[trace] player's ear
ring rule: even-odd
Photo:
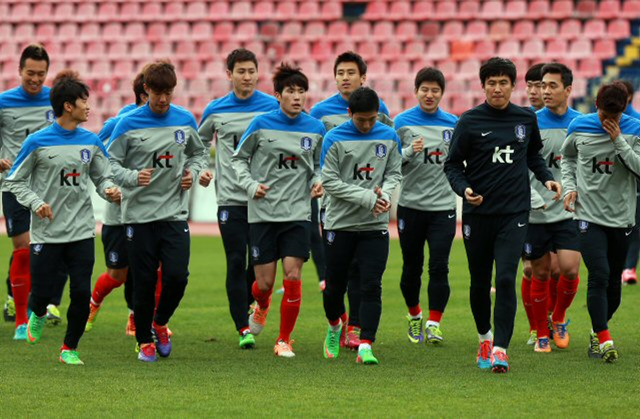
[[[227,77],[228,81],[231,81],[232,80],[231,76],[232,78],[232,73],[231,71],[227,69],[226,72]]]

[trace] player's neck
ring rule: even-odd
[[[68,114],[63,114],[61,117],[57,118],[57,124],[62,128],[68,131],[72,131],[76,129],[80,123],[81,122],[75,119],[70,115]]]
[[[237,99],[244,100],[248,99],[254,94],[255,90],[256,89],[246,92],[239,91],[235,89],[233,89],[233,92]]]
[[[549,111],[558,116],[562,116],[566,114],[568,110],[568,105],[569,104],[565,103],[561,105],[553,108],[549,107]]]
[[[347,102],[349,101],[350,95],[349,93],[344,93],[340,92],[340,96]]]

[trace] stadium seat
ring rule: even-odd
[[[607,36],[606,21],[599,19],[592,19],[585,22],[582,34],[585,38],[590,39],[597,39],[604,38]]]
[[[207,3],[196,1],[198,2],[193,2],[187,3],[185,16],[188,20],[193,21],[197,21],[201,23],[206,23],[204,22],[200,22],[203,17],[207,14]]]
[[[549,0],[536,0],[529,2],[527,18],[534,19],[539,19],[548,17],[550,10]]]
[[[55,39],[56,33],[56,26],[51,23],[44,23],[37,26],[35,35],[36,39],[45,41],[47,40],[51,40]]]
[[[106,56],[106,44],[101,41],[92,41],[87,44],[85,50],[86,58],[90,60],[101,59]]]
[[[209,60],[215,57],[217,58],[219,51],[217,42],[210,40],[206,40],[198,42],[196,48],[196,52],[197,58],[203,61]]]
[[[130,80],[135,73],[135,70],[133,66],[133,62],[129,60],[119,60],[114,63],[112,73],[113,77],[119,79]]]
[[[610,38],[615,39],[622,39],[627,38],[631,36],[630,24],[628,20],[620,19],[616,19],[610,21],[607,27],[607,34]]]
[[[606,39],[594,40],[593,51],[593,56],[600,59],[605,59],[612,58],[616,56],[616,45],[614,40]]]
[[[486,40],[478,40],[474,45],[474,56],[481,60],[485,60],[496,55],[496,49],[494,41],[485,39]]]
[[[111,66],[109,61],[100,60],[94,62],[91,66],[89,72],[89,78],[98,79],[103,79],[107,78],[111,76]]]
[[[324,22],[317,21],[313,21],[306,24],[303,31],[303,37],[308,40],[313,41],[317,40],[324,39],[326,34],[326,30]]]
[[[184,3],[177,1],[166,3],[163,11],[163,15],[166,21],[172,22],[178,20],[182,20],[185,14]]]
[[[76,23],[64,23],[58,27],[57,36],[54,38],[61,41],[74,40],[78,38],[78,28]]]
[[[596,16],[603,19],[611,19],[616,18],[621,16],[621,0],[603,0],[598,3],[598,7]]]
[[[381,96],[388,97],[391,93],[395,93],[394,88],[394,80],[390,78],[379,78],[371,81],[372,88]],[[390,74],[393,74],[393,70],[390,68]],[[408,73],[403,73],[404,76]]]
[[[118,16],[119,20],[123,22],[131,22],[140,20],[142,16],[146,16],[141,13],[141,8],[139,3],[135,2],[125,2],[121,4]]]
[[[30,3],[24,2],[15,2],[12,6],[6,21],[15,23],[19,23],[31,21],[32,11],[32,7]]]
[[[366,3],[366,9],[362,17],[364,19],[372,21],[376,21],[388,18],[388,9],[386,1],[373,1]]]
[[[472,0],[468,1],[463,1],[459,3],[457,15],[458,19],[468,20],[477,18],[480,14],[480,3],[477,1]]]
[[[328,1],[330,2],[323,2],[321,8],[320,17],[326,21],[333,21],[342,18],[342,6],[339,2],[334,2]]]
[[[388,18],[392,20],[397,21],[403,22],[407,19],[411,17],[411,3],[408,1],[399,0],[391,2],[388,13]]]
[[[358,43],[357,52],[366,59],[371,59],[377,57],[379,53],[378,43],[373,41],[366,41]]]
[[[326,60],[331,58],[333,53],[332,46],[330,42],[325,40],[316,40],[313,44],[311,51],[311,56],[316,60],[321,61]]]
[[[174,53],[174,57],[180,60],[187,60],[192,59],[197,56],[196,43],[190,40],[183,40],[177,42],[175,46]]]
[[[347,22],[343,21],[334,21],[329,24],[327,30],[327,36],[329,40],[339,41],[343,40],[349,36],[347,36],[349,28]]]
[[[491,22],[491,27],[490,25],[488,36],[493,40],[499,41],[508,38],[512,38],[512,33],[511,22],[504,20],[498,20]],[[530,21],[522,21],[525,22],[532,22]]]
[[[29,42],[33,40],[34,34],[34,29],[33,25],[25,23],[21,23],[14,27],[13,35],[13,39],[20,42]]]
[[[12,58],[18,54],[17,44],[13,42],[9,41],[2,41],[0,44],[0,62],[8,58]],[[0,39],[2,34],[0,31]],[[9,39],[7,38],[1,38],[4,39]]]
[[[409,61],[405,60],[397,60],[392,62],[391,62],[389,66],[388,73],[391,77],[397,79],[405,77],[410,73],[410,65]]]
[[[431,22],[427,21],[422,23],[420,27],[419,33],[425,40],[429,40],[436,39],[440,34],[440,24],[437,22]]]
[[[461,40],[459,41],[453,40],[455,41],[451,41],[450,48],[450,55],[452,60],[463,60],[469,58],[473,53],[473,49],[474,45],[472,41]]]
[[[253,14],[256,18],[260,20],[267,21],[273,18],[274,16],[275,7],[272,1],[266,0],[268,1],[259,1],[254,4],[253,10]]]
[[[526,17],[527,11],[527,1],[513,0],[506,2],[505,7],[504,14],[504,18],[515,20],[520,19]]]
[[[240,41],[246,41],[251,40],[256,38],[258,34],[258,30],[257,25],[255,21],[251,21],[247,21],[241,22],[237,24],[235,33],[233,39]]]
[[[428,44],[427,51],[427,56],[432,60],[439,60],[446,59],[449,55],[449,51],[448,42],[440,40],[436,40]]]
[[[452,1],[441,1],[436,4],[435,9],[435,13],[432,14],[432,17],[428,16],[422,18],[432,18],[436,20],[448,21],[450,19],[457,18],[457,6],[456,2]],[[414,12],[417,7],[417,4],[425,3],[429,4],[426,2],[416,2],[416,6],[414,6]],[[427,7],[421,6],[428,10],[430,9]]]
[[[233,38],[234,32],[234,25],[232,22],[224,21],[222,22],[217,22],[214,26],[213,31],[212,38],[217,41],[225,41]]]
[[[153,56],[159,58],[167,58],[173,55],[173,48],[171,42],[163,41],[153,42]]]
[[[143,4],[140,12],[143,19],[149,22],[154,22],[160,19],[163,19],[162,14],[162,4],[158,2],[148,2]],[[206,14],[201,15],[205,16]]]
[[[100,22],[109,22],[113,21],[117,18],[118,14],[118,7],[117,3],[105,2],[99,4],[97,13],[95,19]]]
[[[268,40],[275,39],[278,35],[280,26],[274,22],[265,22],[260,25],[259,30],[259,37],[264,40]]]
[[[378,41],[382,41],[394,38],[394,24],[389,21],[380,21],[382,22],[377,22],[373,25],[372,32],[372,38]]]
[[[388,68],[386,62],[381,60],[378,60],[362,56],[367,60],[367,76],[370,76],[371,78],[382,77],[386,77],[388,72]]]
[[[559,34],[558,32],[559,37],[566,39],[574,39],[582,36],[582,25],[580,21],[576,19],[570,19],[566,20],[563,20],[559,28]]]
[[[551,8],[550,12],[549,17],[560,20],[572,17],[574,12],[574,8],[573,1],[569,0],[556,0],[551,4]]]
[[[288,22],[283,24],[281,30],[280,34],[280,38],[284,41],[288,41],[299,40],[303,37],[303,23],[296,21]]]
[[[225,21],[228,19],[229,9],[229,1],[217,1],[210,4],[208,14],[208,19],[214,21]]]
[[[111,22],[106,24],[103,28],[102,33],[102,39],[105,41],[111,41],[119,39],[122,35],[124,31],[121,23],[115,22]]]
[[[145,60],[151,57],[151,46],[149,42],[143,40],[141,41],[131,43],[130,51],[129,56],[137,60]]]
[[[298,60],[303,59],[310,56],[311,52],[308,41],[294,41],[289,44],[287,55],[287,58],[294,60]]]
[[[433,3],[428,1],[418,1],[413,3],[411,14],[409,15],[409,19],[420,21],[435,19],[440,20],[444,20],[439,16],[448,15],[452,18],[454,14],[449,11],[447,7],[455,9],[455,2],[440,2],[436,4],[436,8],[434,8]],[[449,7],[445,5],[449,3]]]
[[[410,21],[403,21],[398,23],[395,29],[395,33],[394,38],[400,41],[408,41],[414,39],[418,33],[418,30],[416,22]]]
[[[596,15],[597,9],[597,4],[595,0],[582,0],[577,3],[575,9],[575,13],[577,17],[587,19],[585,18],[590,18]]]
[[[193,24],[191,35],[191,39],[197,41],[201,41],[209,39],[212,37],[212,23],[200,21]]]
[[[80,25],[78,32],[78,38],[83,41],[90,41],[97,40],[101,38],[100,25],[94,22],[85,23]]]
[[[521,49],[521,57],[529,59],[538,59],[544,56],[545,51],[544,48],[544,42],[540,39],[534,39],[525,40]]]
[[[405,59],[411,59],[413,55],[407,50],[403,53],[402,51],[403,47],[403,43],[397,40],[392,37],[387,41],[381,43],[381,47],[379,53],[380,58],[389,61],[395,60],[401,57]],[[424,44],[419,41],[416,43],[422,46]]]
[[[636,1],[624,1],[622,6],[622,10],[621,15],[627,18],[632,19],[640,18],[640,2]]]
[[[337,42],[335,45],[333,50],[335,55],[338,55],[344,52],[351,50],[353,51],[356,50],[356,43],[353,41],[349,39],[345,39],[345,40]],[[332,68],[333,64],[329,63]]]
[[[458,70],[458,74],[461,79],[474,80],[478,77],[479,70],[481,64],[479,60],[475,59],[470,59],[461,62]]]
[[[45,16],[53,16],[53,5],[48,3],[36,3],[33,7],[32,16],[31,21],[37,23],[42,20],[40,17]],[[7,14],[1,14],[0,12],[0,16],[10,16]]]
[[[586,58],[590,56],[592,47],[591,41],[587,39],[576,39],[571,42],[568,52],[567,56],[573,58]]]
[[[243,21],[250,18],[254,18],[252,11],[252,4],[248,1],[235,1],[230,3],[231,7],[230,8],[228,17],[233,20]]]
[[[196,78],[200,76],[201,72],[201,66],[200,61],[196,60],[188,60],[184,62],[180,68],[180,75],[187,80],[191,80]]]
[[[546,54],[549,59],[556,60],[565,56],[568,52],[568,45],[566,40],[559,38],[550,39],[547,43],[546,48]]]
[[[540,21],[537,25],[536,32],[536,37],[544,39],[554,38],[558,36],[558,21],[554,20],[547,19],[547,20]]]
[[[520,46],[520,42],[517,40],[506,40],[499,43],[497,54],[502,57],[515,57],[521,54]]]
[[[274,17],[278,20],[283,21],[287,21],[296,19],[297,9],[295,2],[277,2]]]
[[[258,58],[260,59],[265,53],[265,45],[262,41],[253,39],[247,42],[244,46],[247,49],[255,53]]]
[[[164,22],[153,22],[147,26],[146,39],[152,42],[163,40],[167,35],[168,30],[167,26]]]
[[[371,27],[369,22],[363,21],[356,21],[350,26],[349,35],[353,40],[358,41],[367,40],[371,35]]]
[[[114,42],[109,44],[107,50],[107,57],[111,60],[113,60],[127,57],[129,51],[128,46],[126,42],[118,41],[120,42]]]
[[[441,34],[441,37],[446,40],[450,40],[459,39],[463,36],[464,30],[464,23],[460,21],[452,20],[444,23]]]
[[[499,19],[505,15],[505,12],[503,8],[503,1],[487,1],[482,4],[480,15],[481,18],[489,20]]]
[[[84,50],[84,46],[82,42],[74,40],[69,41],[64,43],[62,53],[64,59],[69,60],[74,60],[86,58]]]
[[[577,73],[583,78],[597,77],[602,75],[602,63],[601,59],[597,58],[590,57],[579,60],[578,69]],[[578,92],[574,92],[574,96],[578,96]],[[577,79],[577,77],[574,81],[574,86]]]
[[[416,41],[407,42],[404,47],[404,53],[399,56],[409,59],[419,59],[423,57],[425,53],[425,42],[417,40]],[[400,49],[397,50],[400,52]]]
[[[144,24],[139,22],[132,22],[128,23],[125,23],[124,29],[124,33],[121,35],[121,39],[125,39],[131,41],[142,39],[146,36]]]

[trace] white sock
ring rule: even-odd
[[[363,343],[359,345],[359,350],[369,349],[369,350],[371,349],[371,345],[369,344]]]
[[[337,332],[341,329],[342,323],[342,321],[340,320],[337,325],[331,325],[330,323],[329,327],[332,332]]]
[[[608,340],[604,342],[599,344],[599,348],[602,350],[607,343],[611,343],[609,344],[613,345],[613,341],[612,340]]]
[[[414,320],[421,319],[422,319],[422,313],[421,311],[418,315],[414,316],[413,317],[410,313],[409,315],[410,319]]]
[[[492,341],[493,339],[493,335],[490,329],[486,334],[478,334],[479,337],[479,341],[482,342],[487,340]]]
[[[497,352],[502,352],[506,354],[506,349],[498,346],[494,346],[492,352],[494,355]]]
[[[430,320],[428,320],[425,327],[433,326],[438,327],[439,327],[439,322],[434,321]]]
[[[134,311],[130,309],[128,310],[130,315],[135,313],[134,312]]]

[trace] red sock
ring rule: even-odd
[[[94,305],[100,306],[106,296],[107,296],[111,293],[113,289],[117,288],[123,284],[110,276],[106,272],[100,275],[94,287],[91,298]]]
[[[27,315],[29,294],[31,290],[30,259],[30,252],[28,248],[14,249],[13,256],[13,260],[10,267],[10,279],[16,312],[15,321],[16,327],[29,321]]]
[[[157,309],[158,304],[160,300],[162,289],[162,280],[161,282],[162,276],[162,271],[160,267],[157,271],[157,280],[155,294],[155,308]]]
[[[598,339],[600,344],[602,344],[607,341],[613,340],[608,330],[609,329],[598,332],[597,333]]]
[[[529,331],[537,330],[535,319],[533,312],[533,304],[531,298],[531,280],[523,276],[521,286],[521,294],[525,310],[529,324]]]
[[[271,289],[265,292],[261,291],[258,286],[257,281],[254,281],[252,285],[252,295],[260,308],[264,310],[269,307],[272,291]]]
[[[538,338],[549,337],[549,331],[547,321],[547,300],[548,286],[546,282],[543,282],[532,276],[531,290],[530,293],[532,301],[532,306],[537,332]]]
[[[250,329],[249,327],[246,327],[242,328],[238,331],[240,336],[242,336],[243,335],[245,331],[249,331]]]
[[[552,316],[552,320],[555,322],[565,322],[566,311],[571,304],[577,292],[579,281],[579,276],[574,280],[570,280],[563,276],[560,276],[557,289],[557,301]]]
[[[428,320],[440,323],[443,315],[443,312],[438,311],[434,310],[429,310],[429,316]]]
[[[370,340],[363,339],[365,340],[361,340],[360,343],[361,344],[365,344],[372,345],[372,341]]]
[[[294,280],[284,279],[283,283],[284,287],[284,292],[280,309],[281,316],[280,323],[280,333],[278,339],[289,343],[291,333],[295,326],[300,309],[301,301],[301,280]]]
[[[420,314],[421,314],[422,311],[419,304],[417,305],[412,307],[408,307],[409,314],[414,317]]]
[[[332,326],[336,326],[340,324],[341,319],[339,317],[338,319],[331,321],[333,320],[329,320],[329,324]]]
[[[345,311],[340,317],[340,321],[341,320],[343,325],[347,325],[348,323],[348,315]]]
[[[559,280],[552,277],[550,277],[548,282],[549,290],[547,304],[547,310],[550,315],[553,312],[555,308],[557,297],[558,284]]]
[[[63,343],[62,347],[60,349],[61,352],[65,350],[73,350],[73,349],[69,347],[65,344]]]

